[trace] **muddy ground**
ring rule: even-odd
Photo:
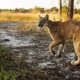
[[[13,54],[15,58],[22,60],[22,66],[23,65],[33,73],[35,72],[34,76],[30,76],[26,77],[27,78],[23,80],[80,80],[80,65],[78,66],[72,66],[70,63],[71,60],[76,59],[76,57],[72,43],[73,42],[67,41],[67,42],[65,46],[65,51],[63,54],[62,52],[60,57],[56,57],[50,53],[49,54],[48,46],[52,40],[51,39],[49,35],[45,32],[41,31],[43,32],[21,32],[17,30],[8,30],[6,27],[12,27],[10,26],[9,25],[9,22],[7,23],[0,23],[1,28],[0,31],[0,43],[6,47],[9,48],[11,54]],[[58,48],[59,47],[55,48],[56,54],[58,49]],[[16,23],[12,26],[15,27]],[[25,62],[25,66],[23,63],[23,62]],[[12,23],[10,23],[11,26]],[[4,27],[6,25],[8,26]],[[21,78],[20,80],[22,80]],[[18,24],[19,26],[19,23]],[[2,28],[3,27],[5,28]]]

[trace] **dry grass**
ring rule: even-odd
[[[23,21],[27,22],[25,21],[32,22],[38,20],[38,15],[44,16],[46,13],[45,14],[43,13],[44,14],[38,13],[0,13],[0,21]],[[60,20],[60,16],[57,12],[56,14],[51,13],[49,14],[50,16],[51,21],[52,20],[57,20],[55,21]],[[80,20],[80,15],[79,14],[75,14],[74,17],[75,20]],[[62,14],[62,19],[64,22],[67,18],[66,14]]]
[[[30,31],[33,31],[34,33],[37,29],[37,23],[35,22],[30,22],[28,23],[27,23],[17,27],[16,29],[23,32],[28,31],[26,32]]]
[[[75,14],[74,17],[75,20],[80,20],[80,14]]]
[[[37,14],[27,13],[0,13],[0,21],[32,21],[37,20]]]
[[[0,21],[22,21],[27,22],[25,21],[32,22],[38,20],[38,16],[40,15],[43,16],[47,13],[43,14],[45,13],[40,14],[42,13],[0,13]],[[51,20],[57,20],[55,21],[60,20],[60,17],[58,13],[56,14],[50,13],[49,15]],[[66,19],[66,15],[64,13],[63,18],[64,19]]]

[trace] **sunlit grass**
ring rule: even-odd
[[[0,21],[32,21],[37,20],[37,14],[27,13],[0,13]]]
[[[75,14],[74,17],[75,20],[80,20],[80,14]]]
[[[22,21],[27,22],[25,21],[30,22],[37,21],[38,19],[38,15],[44,16],[46,13],[0,13],[0,21]],[[53,20],[59,21],[60,20],[60,16],[59,13],[53,14],[55,13],[49,13],[50,19]],[[80,14],[74,14],[74,19],[76,20],[80,20]],[[62,21],[63,21],[67,20],[67,16],[64,12],[64,14],[62,14]]]

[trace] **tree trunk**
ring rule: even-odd
[[[59,0],[60,10],[59,9],[60,16],[60,20],[62,20],[62,0]]]
[[[73,15],[74,9],[74,0],[69,0],[69,4],[68,13],[68,19],[73,19]]]

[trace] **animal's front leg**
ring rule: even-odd
[[[49,52],[55,54],[55,51],[51,49],[53,48],[55,43],[54,42],[54,41],[50,43],[49,48]]]
[[[62,42],[54,41],[50,43],[49,47],[49,51],[54,54],[55,54],[55,51],[52,50],[52,48],[60,44]]]

